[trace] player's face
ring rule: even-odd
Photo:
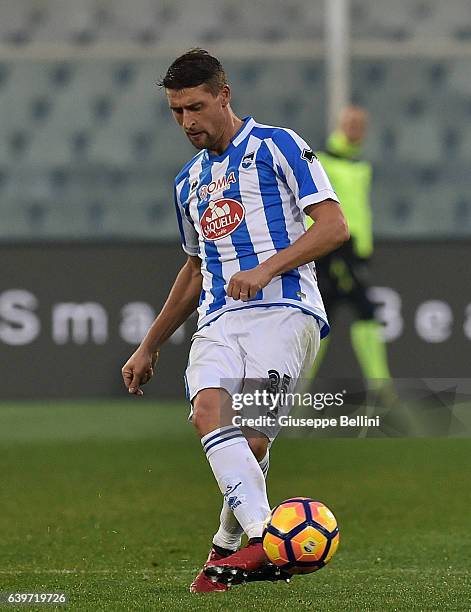
[[[166,89],[166,92],[171,110],[175,119],[185,132],[191,143],[198,149],[217,149],[217,145],[223,137],[226,125],[226,111],[229,100],[229,87],[225,85],[219,93],[215,96],[204,84],[196,87],[179,90]]]

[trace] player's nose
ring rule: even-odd
[[[184,110],[183,119],[183,128],[187,131],[194,130],[196,124],[194,118],[191,114],[187,113],[186,114]]]

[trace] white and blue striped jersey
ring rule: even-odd
[[[259,306],[289,306],[298,308],[316,317],[321,327],[321,338],[328,334],[329,328],[327,318],[316,280],[314,263],[306,264],[277,276],[253,298],[245,303],[227,296],[226,291],[230,278],[238,271],[252,269],[279,251],[293,244],[305,231],[304,208],[327,199],[338,200],[326,174],[309,146],[292,130],[259,124],[251,117],[247,117],[223,154],[218,157],[203,149],[184,167],[175,179],[175,202],[183,249],[187,254],[200,257],[203,282],[198,311],[198,329],[209,323],[228,311]]]

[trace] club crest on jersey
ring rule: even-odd
[[[243,156],[242,160],[242,164],[241,164],[244,169],[248,169],[250,167],[254,160],[255,155],[255,151],[251,151],[253,152],[247,154]]]
[[[235,200],[227,198],[223,198],[213,202],[210,201],[200,220],[202,233],[206,240],[215,241],[223,238],[229,235],[238,228],[244,219],[245,215],[245,210],[242,204]]]
[[[236,183],[236,179],[234,171],[232,171],[227,175],[225,175],[216,179],[207,185],[202,185],[199,190],[199,195],[200,199],[205,199],[207,196],[219,191],[227,189],[231,183]]]

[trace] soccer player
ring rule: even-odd
[[[332,182],[342,204],[342,208],[348,223],[351,238],[338,249],[316,262],[320,289],[330,318],[339,304],[345,302],[352,307],[356,319],[351,327],[351,342],[364,376],[377,391],[383,390],[385,399],[388,395],[390,375],[385,345],[382,336],[381,326],[375,319],[375,308],[368,296],[368,264],[373,251],[373,236],[370,197],[372,174],[371,163],[361,159],[361,150],[367,131],[368,115],[362,107],[351,105],[344,109],[340,115],[337,129],[328,138],[326,150],[317,153],[318,157]],[[310,375],[311,379],[317,370],[327,347],[328,341],[322,343]],[[308,220],[309,226],[313,220]]]
[[[335,193],[311,148],[292,130],[259,124],[251,117],[237,118],[230,105],[231,92],[221,62],[202,49],[188,51],[172,63],[162,81],[175,120],[199,152],[182,169],[175,179],[176,215],[187,260],[179,272],[167,300],[138,349],[122,368],[124,382],[130,394],[143,395],[141,387],[151,379],[161,346],[197,307],[199,315],[197,330],[193,337],[185,379],[188,399],[191,403],[191,418],[223,497],[219,528],[215,534],[208,560],[190,587],[191,592],[225,591],[229,582],[238,583],[246,573],[258,571],[268,563],[261,542],[264,521],[270,512],[265,483],[269,460],[268,448],[278,432],[278,427],[241,428],[232,424],[232,394],[243,392],[248,381],[269,379],[271,384],[288,390],[313,362],[321,338],[330,331],[311,262],[334,249],[348,239],[348,230]],[[312,228],[305,232],[305,214],[316,220]],[[240,549],[242,532],[248,535],[248,545]]]

